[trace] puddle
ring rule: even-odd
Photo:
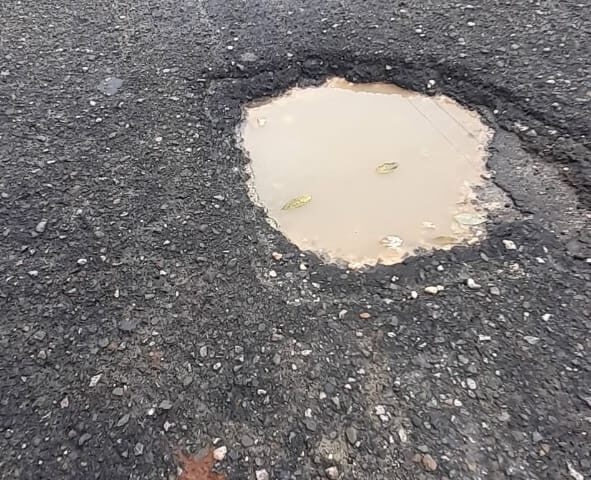
[[[450,248],[456,244],[476,242],[485,232],[486,210],[476,203],[475,187],[484,183],[486,146],[492,135],[476,113],[468,110],[446,97],[428,97],[388,84],[352,84],[340,79],[333,79],[319,87],[292,90],[282,97],[250,106],[241,129],[242,143],[250,159],[250,194],[254,201],[266,209],[271,223],[302,250],[311,250],[328,260],[353,266],[396,263],[419,249]]]

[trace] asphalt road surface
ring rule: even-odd
[[[523,479],[582,480],[591,478],[591,297],[590,233],[591,181],[591,10],[588,1],[445,1],[131,0],[5,0],[0,3],[0,473],[1,479],[176,479],[175,451],[197,454],[218,447],[218,470],[229,479]],[[417,256],[395,266],[348,272],[299,250],[266,223],[263,212],[247,199],[245,157],[235,140],[243,104],[299,85],[316,84],[334,74],[355,81],[389,81],[424,92],[444,93],[482,112],[496,132],[489,163],[508,198],[509,215],[491,220],[488,239],[479,245]],[[434,284],[446,289],[433,297],[423,291]]]

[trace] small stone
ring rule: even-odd
[[[83,258],[81,258],[77,260],[77,264],[81,266],[83,266],[87,264],[88,263],[87,259]]]
[[[353,426],[346,428],[345,433],[348,441],[351,445],[355,445],[357,441],[358,437],[358,433],[356,429]]]
[[[272,254],[272,258],[276,261],[281,261],[284,255],[278,252],[273,252]]]
[[[123,83],[123,80],[116,77],[108,77],[101,82],[98,86],[97,89],[106,96],[110,96],[115,95]]]
[[[109,341],[108,338],[101,338],[100,340],[99,338],[98,344],[100,348],[105,348],[109,345]]]
[[[492,286],[489,291],[491,295],[498,296],[501,294],[500,290],[498,287]]]
[[[37,270],[31,270],[27,272],[29,276],[34,277],[38,277],[39,273]]]
[[[247,435],[242,435],[241,439],[241,443],[243,447],[248,448],[255,444],[254,443],[253,439]]]
[[[498,419],[502,422],[507,422],[511,419],[511,415],[506,411],[503,411],[498,417]]]
[[[269,475],[267,471],[263,469],[259,470],[258,469],[255,473],[256,480],[269,480]]]
[[[119,322],[119,329],[124,332],[131,332],[135,330],[136,326],[137,326],[135,322],[134,322],[129,319],[124,319]]]
[[[44,218],[36,225],[35,230],[36,232],[40,234],[44,232],[46,229],[47,224],[48,220]]]
[[[503,243],[506,250],[516,250],[517,248],[516,244],[513,241],[509,240],[503,240]]]
[[[63,409],[64,408],[68,408],[69,404],[69,399],[67,396],[63,398],[60,403],[60,407]]]
[[[375,407],[375,411],[376,415],[381,416],[386,414],[386,410],[384,406],[380,405],[378,405]]]
[[[213,451],[213,456],[216,461],[223,461],[227,453],[227,448],[226,446],[222,446],[217,448]]]
[[[169,400],[165,399],[159,404],[159,408],[166,411],[171,410],[173,406],[172,402]]]
[[[115,396],[119,396],[117,397],[123,396],[124,392],[124,389],[121,387],[117,387],[113,389],[112,394]]]
[[[471,390],[475,390],[477,389],[477,385],[474,379],[468,378],[466,381],[466,383],[469,389]]]
[[[584,478],[583,474],[582,474],[576,470],[570,461],[567,461],[567,466],[569,473],[570,476],[575,480],[584,480]]]
[[[412,299],[416,299],[418,298],[418,294],[417,292],[413,290],[410,295]]]
[[[431,472],[432,472],[436,471],[438,466],[437,463],[434,458],[430,455],[426,454],[422,456],[421,463],[425,470]]]
[[[83,436],[82,434],[78,440],[78,445],[81,447],[90,440],[92,436],[88,433],[84,433]]]
[[[276,278],[277,276],[277,275],[276,271],[272,270],[270,270],[268,275],[269,275],[270,278]]]
[[[208,349],[207,346],[202,346],[201,348],[200,346],[199,353],[200,357],[204,358],[207,357],[208,353]]]
[[[362,312],[359,314],[359,318],[365,320],[371,318],[371,314],[367,312]]]
[[[481,285],[475,282],[472,278],[468,278],[466,282],[467,287],[474,290],[482,288],[481,287]]]
[[[535,345],[541,340],[537,337],[533,336],[524,336],[524,340],[529,344],[531,345]]]
[[[43,341],[44,340],[46,336],[46,332],[42,330],[40,330],[36,332],[35,333],[33,336],[34,339],[39,341]]]
[[[398,435],[401,442],[401,443],[405,443],[408,441],[408,437],[406,432],[404,428],[402,427],[400,427],[398,431]]]
[[[143,454],[144,450],[144,445],[140,442],[138,442],[134,447],[134,453],[136,456],[140,456]]]
[[[333,480],[337,480],[339,477],[338,467],[332,466],[325,469],[325,473],[328,479]]]
[[[121,427],[125,425],[129,422],[130,416],[130,414],[126,413],[128,414],[124,414],[118,421],[116,425],[117,427]]]
[[[435,286],[429,286],[424,289],[425,293],[431,294],[432,295],[436,295],[438,292],[439,294],[439,289]]]
[[[102,374],[98,374],[92,377],[91,377],[89,385],[90,387],[94,387],[97,385],[100,380],[102,376]]]
[[[311,432],[315,432],[317,429],[317,425],[315,421],[309,418],[307,418],[304,422],[305,425],[307,429]]]

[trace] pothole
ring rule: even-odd
[[[388,84],[353,84],[341,79],[332,79],[319,87],[293,89],[283,96],[249,106],[240,132],[243,147],[250,159],[250,194],[252,199],[266,209],[270,223],[301,249],[313,251],[325,259],[354,267],[379,264],[393,264],[418,251],[451,248],[456,245],[475,242],[484,237],[488,211],[494,206],[479,201],[483,196],[479,194],[488,176],[486,169],[487,145],[493,133],[481,120],[477,113],[466,109],[445,96],[429,97]]]

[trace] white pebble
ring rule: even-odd
[[[511,240],[503,240],[503,243],[507,251],[508,250],[516,250],[517,248],[516,244]]]
[[[263,469],[261,470],[257,470],[255,473],[256,480],[269,480],[269,475],[267,471]]]
[[[381,405],[377,405],[375,408],[375,411],[376,415],[381,416],[386,414],[386,412],[385,407]]]
[[[213,456],[216,461],[223,461],[227,453],[227,448],[226,446],[222,446],[217,448],[213,451]]]
[[[326,475],[329,480],[337,480],[339,477],[339,473],[337,467],[333,466],[326,468],[325,473]]]

